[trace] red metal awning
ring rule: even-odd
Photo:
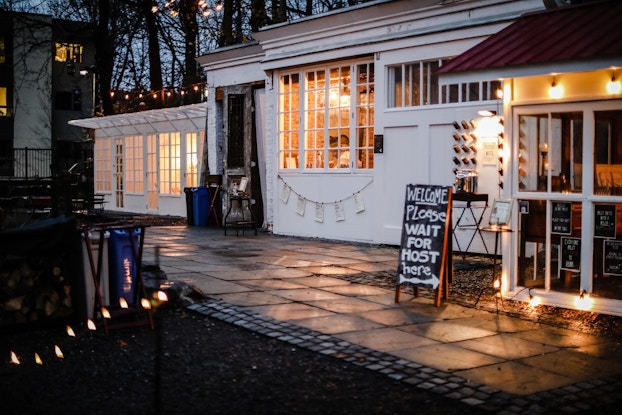
[[[489,79],[522,76],[549,73],[600,69],[610,67],[622,67],[622,1],[605,1],[599,2],[529,13],[522,16],[509,26],[453,59],[439,69],[439,74],[455,75],[485,71]],[[492,72],[500,75],[490,78]]]

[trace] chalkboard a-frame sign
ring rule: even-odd
[[[445,186],[408,184],[406,188],[405,203],[400,248],[398,261],[397,284],[395,302],[399,302],[399,298],[402,286],[407,285],[415,287],[415,293],[418,294],[418,288],[437,289],[436,305],[440,307],[441,292],[444,291],[446,299],[448,290],[448,275],[447,271],[449,250],[450,233],[452,188]]]

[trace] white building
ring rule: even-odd
[[[477,118],[478,110],[497,105],[496,89],[501,85],[497,79],[440,87],[435,71],[445,62],[505,27],[523,13],[544,8],[542,1],[478,1],[444,2],[430,1],[377,1],[285,24],[268,27],[253,35],[259,44],[219,50],[198,59],[207,72],[210,106],[220,116],[210,117],[207,136],[216,138],[210,145],[224,148],[223,182],[236,181],[240,175],[248,176],[252,161],[249,157],[241,169],[227,164],[230,134],[240,123],[228,121],[226,108],[231,106],[230,96],[240,100],[241,92],[247,96],[245,118],[251,125],[253,117],[261,116],[255,123],[257,134],[247,136],[246,147],[252,147],[254,139],[265,152],[265,224],[273,233],[376,243],[399,244],[405,189],[407,183],[452,185],[454,181],[453,122]],[[497,182],[483,181],[478,192],[499,196]],[[478,166],[480,176],[497,175],[497,164]],[[212,171],[219,168],[217,151],[210,151]],[[482,240],[477,237],[471,246],[472,250],[484,252]],[[468,240],[473,233],[470,229],[464,236]]]
[[[502,235],[502,295],[527,300],[532,294],[545,304],[574,308],[581,292],[592,293],[592,311],[622,315],[622,295],[618,289],[622,203],[618,182],[621,91],[603,89],[606,83],[615,84],[622,66],[620,26],[615,24],[621,12],[616,2],[556,9],[556,2],[535,0],[395,1],[373,2],[285,24],[267,27],[254,34],[255,43],[220,49],[198,59],[206,71],[209,89],[205,153],[211,174],[222,175],[225,211],[229,207],[228,193],[242,177],[250,178],[250,193],[259,222],[276,234],[398,245],[400,241],[406,184],[412,183],[451,186],[455,181],[455,169],[472,169],[479,177],[477,194],[454,194],[454,212],[460,212],[469,199],[489,201],[474,205],[455,229],[454,249],[493,254],[495,232],[477,232],[475,224],[487,224],[494,199],[510,200],[512,207],[508,231]],[[550,85],[565,87],[562,97],[551,98],[547,94]],[[132,135],[121,130],[109,133],[112,141]],[[492,116],[479,114],[483,109],[497,113]]]

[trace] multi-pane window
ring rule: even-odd
[[[519,191],[562,192],[582,192],[583,112],[561,112],[557,113],[532,114],[519,116],[519,148],[518,161]]]
[[[373,140],[374,68],[372,62],[343,65],[326,68],[318,68],[299,73],[281,75],[280,81],[279,134],[280,153],[279,167],[283,169],[301,169],[318,171],[373,168]],[[301,143],[299,136],[305,137]]]
[[[75,63],[82,63],[83,46],[79,44],[61,43],[56,43],[55,60],[56,62]]]
[[[374,132],[374,78],[373,63],[358,64],[357,82],[356,125],[356,138],[355,147],[357,168],[373,168]]]
[[[125,137],[125,188],[128,193],[144,193],[143,166],[143,137],[138,135],[136,136],[129,136]]]
[[[159,133],[160,165],[160,194],[181,194],[181,177],[180,154],[180,132],[172,133]]]
[[[196,187],[198,183],[198,133],[186,133],[186,168],[185,187]]]
[[[110,139],[106,138],[100,138],[95,141],[94,151],[95,167],[95,190],[98,192],[111,192],[111,171],[110,167],[112,162],[111,157]]]
[[[299,143],[300,125],[300,108],[299,104],[300,96],[300,91],[299,74],[289,74],[281,77],[279,101],[279,147],[280,151],[279,164],[279,168],[294,169],[298,168]]]
[[[497,92],[501,86],[500,81],[491,81],[451,84],[440,86],[437,71],[443,64],[447,63],[448,59],[438,59],[440,60],[423,61],[392,66],[388,68],[388,106],[392,108],[413,107],[441,104],[494,100],[498,98]]]

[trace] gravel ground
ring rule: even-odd
[[[419,414],[477,414],[482,412],[467,405],[391,379],[385,375],[248,331],[237,326],[189,312],[180,302],[174,302],[155,312],[157,325],[154,331],[145,326],[111,331],[108,337],[100,330],[91,332],[84,327],[75,327],[76,337],[67,337],[64,326],[18,332],[4,329],[0,333],[0,414],[127,414],[131,413],[158,414],[398,414],[415,412]],[[521,303],[505,301],[498,312],[521,318],[599,335],[622,338],[622,318],[541,306],[535,311]],[[455,272],[448,301],[471,307],[489,278],[489,268],[476,267]],[[395,276],[391,273],[360,274],[340,277],[354,282],[394,288]],[[485,292],[477,307],[496,312],[497,305],[493,296]],[[61,360],[54,355],[54,345],[60,346],[64,356]],[[11,350],[20,358],[20,365],[10,363]],[[42,366],[35,363],[35,352],[43,360]],[[604,409],[599,413],[615,413],[617,406],[613,405],[608,412]]]

